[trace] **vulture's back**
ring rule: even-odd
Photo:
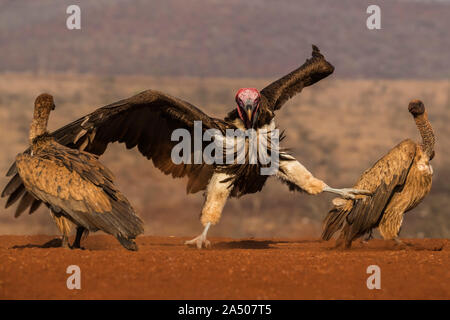
[[[18,172],[23,181],[26,188],[33,196],[43,201],[55,212],[60,212],[75,224],[82,226],[91,231],[102,230],[119,238],[132,239],[143,232],[143,224],[126,198],[114,186],[112,173],[98,161],[94,155],[65,147],[55,142],[50,136],[41,141],[32,155],[24,153],[17,156],[16,161]]]
[[[410,139],[406,139],[392,149],[369,169],[362,174],[353,188],[367,190],[373,193],[371,197],[363,196],[357,196],[357,200],[348,200],[337,198],[333,200],[334,206],[329,212],[324,222],[324,230],[322,236],[323,240],[329,240],[338,231],[343,229],[344,236],[347,241],[351,241],[356,238],[365,234],[378,225],[386,207],[395,193],[400,192],[407,179],[409,173],[413,163],[418,145]]]

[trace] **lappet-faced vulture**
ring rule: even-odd
[[[113,174],[97,160],[97,156],[90,153],[67,147],[57,142],[55,138],[47,132],[47,124],[50,113],[55,107],[53,96],[46,94],[41,94],[35,101],[34,115],[31,126],[29,138],[31,146],[28,151],[18,155],[15,162],[16,175],[5,189],[4,194],[10,195],[9,202],[14,201],[23,193],[17,212],[30,205],[32,211],[43,201],[50,209],[51,214],[63,235],[62,246],[69,247],[68,238],[73,223],[77,226],[76,238],[71,248],[79,248],[82,235],[87,232],[100,230],[115,236],[124,247],[129,250],[138,250],[134,238],[143,232],[143,224],[128,201],[117,189],[113,183]]]
[[[335,245],[350,248],[353,240],[366,234],[371,235],[372,229],[378,228],[384,239],[392,239],[401,244],[398,237],[404,214],[418,205],[429,192],[431,188],[433,171],[430,162],[434,156],[435,137],[427,116],[424,105],[421,101],[415,100],[409,103],[408,108],[414,119],[422,138],[422,143],[417,143],[409,139],[404,140],[392,149],[369,169],[364,172],[354,187],[364,189],[372,192],[374,196],[353,200],[348,200],[337,198],[333,200],[333,206],[324,221],[324,230],[322,236],[323,240],[329,240],[336,232],[340,231],[340,235]]]
[[[201,124],[201,132],[214,131],[212,141],[221,141],[221,137],[227,137],[227,130],[244,133],[248,137],[247,133],[264,133],[267,138],[276,131],[275,112],[281,108],[285,102],[298,93],[305,87],[312,85],[331,74],[335,69],[324,57],[317,47],[313,46],[312,57],[297,69],[259,91],[251,88],[240,89],[236,96],[237,107],[228,114],[224,120],[210,117],[199,109],[187,102],[158,91],[148,90],[129,98],[103,107],[55,131],[52,135],[56,141],[70,148],[82,150],[97,155],[103,154],[110,142],[125,143],[127,148],[137,147],[142,154],[153,161],[154,165],[163,172],[175,178],[187,176],[187,193],[205,190],[205,201],[201,214],[201,222],[204,226],[203,233],[186,244],[196,244],[199,248],[209,245],[206,236],[209,227],[218,222],[227,199],[230,195],[236,197],[260,191],[271,174],[261,174],[261,169],[268,166],[267,162],[261,163],[259,156],[256,162],[249,161],[249,147],[245,150],[244,162],[211,161],[196,161],[198,154],[195,140],[190,143],[194,147],[184,159],[189,161],[178,162],[173,160],[173,151],[178,142],[172,141],[174,130],[183,129],[195,137],[196,120]],[[333,192],[345,198],[353,198],[357,195],[369,193],[364,190],[331,188],[324,182],[316,178],[299,162],[286,152],[276,147],[272,149],[266,139],[267,154],[276,155],[276,170],[271,172],[288,184],[291,189],[300,190],[314,195],[323,192]],[[21,178],[17,174],[16,164],[9,170],[8,175],[14,175],[3,196],[10,196],[8,206],[16,199],[17,192],[22,186]],[[16,214],[19,214],[29,206],[21,203]],[[35,209],[37,205],[34,201],[31,210]],[[244,144],[249,144],[245,137]],[[225,144],[230,140],[224,138]],[[203,140],[201,147],[206,146]],[[219,153],[213,153],[215,158]]]

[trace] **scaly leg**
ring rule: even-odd
[[[365,195],[369,196],[373,194],[372,193],[366,190],[362,190],[351,188],[347,188],[337,189],[326,186],[323,190],[324,192],[328,192],[340,195],[342,198],[349,199],[353,199],[357,198],[354,196],[359,195]]]
[[[62,235],[61,240],[61,247],[66,248],[70,248],[68,236],[69,237],[71,230],[72,223],[61,214],[52,210],[50,210],[50,214],[56,224]]]
[[[401,248],[413,247],[413,245],[409,243],[407,243],[401,240],[397,237],[396,236],[393,240],[395,241],[395,245]]]
[[[284,160],[280,161],[280,169],[277,173],[277,176],[281,179],[289,182],[295,185],[300,189],[312,195],[318,194],[322,192],[328,192],[337,194],[343,198],[348,199],[355,199],[355,195],[371,195],[372,193],[368,191],[349,188],[337,189],[329,187],[326,183],[321,180],[316,178],[299,162],[289,155],[283,155],[284,158],[290,160]]]
[[[72,249],[83,249],[85,248],[81,247],[81,239],[83,235],[83,234],[86,230],[84,227],[78,226],[76,230],[76,237],[72,245]]]
[[[204,205],[202,209],[201,218],[201,222],[204,226],[203,232],[197,237],[184,243],[187,245],[196,245],[200,249],[203,247],[210,247],[210,242],[206,238],[207,233],[211,225],[215,224],[219,221],[224,206],[231,191],[229,187],[232,181],[222,182],[226,179],[231,177],[223,173],[214,173],[208,185],[206,192],[206,196]]]
[[[205,248],[209,248],[211,246],[210,241],[206,239],[207,233],[209,228],[211,224],[211,222],[208,222],[205,227],[203,231],[200,235],[193,239],[185,242],[185,245],[196,245],[198,249],[200,249],[204,246]]]

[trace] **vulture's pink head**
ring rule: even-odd
[[[258,90],[254,88],[241,88],[236,95],[237,110],[240,117],[244,123],[247,130],[248,129],[254,127],[257,121],[260,102],[261,98]]]

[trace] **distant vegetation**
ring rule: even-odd
[[[405,237],[450,237],[450,90],[450,83],[446,81],[364,80],[344,80],[331,77],[310,88],[307,88],[278,112],[279,126],[287,130],[284,145],[292,148],[293,153],[310,171],[333,187],[351,187],[360,174],[404,138],[420,139],[413,120],[407,109],[408,102],[414,98],[423,99],[437,137],[436,156],[432,163],[435,175],[431,194],[415,209],[408,213],[401,235]],[[263,87],[273,79],[250,79],[114,76],[103,77],[90,75],[50,74],[42,75],[5,73],[0,75],[0,173],[0,185],[2,189],[8,180],[3,176],[16,154],[26,148],[29,123],[31,119],[34,98],[40,93],[46,91],[54,95],[57,107],[50,119],[50,128],[55,129],[101,106],[150,88],[164,91],[188,101],[205,110],[208,114],[223,117],[234,105],[234,93],[241,86]],[[185,182],[172,180],[161,173],[136,151],[126,151],[123,145],[114,145],[101,160],[116,174],[118,184],[145,221],[147,234],[192,236],[202,230],[198,219],[202,202],[202,194],[185,196]],[[250,237],[319,236],[321,221],[330,205],[331,195],[310,196],[291,192],[273,177],[262,192],[228,202],[221,222],[210,231],[212,236]],[[41,209],[30,217],[26,213],[18,219],[13,219],[14,209],[0,210],[0,234],[23,233],[58,233],[46,210]],[[6,203],[2,198],[1,207]]]
[[[317,44],[336,67],[336,75],[346,77],[447,79],[450,75],[449,53],[450,49],[450,5],[449,1],[381,0],[375,2],[381,7],[381,30],[370,31],[366,27],[366,9],[372,0],[245,0],[173,0],[155,1],[139,0],[131,1],[117,0],[75,1],[81,8],[81,31],[66,30],[66,7],[74,2],[70,0],[26,0],[16,1],[0,0],[0,44],[1,50],[0,71],[51,72],[72,72],[108,75],[137,74],[164,76],[241,77],[270,77],[288,72],[309,56],[312,44]]]

